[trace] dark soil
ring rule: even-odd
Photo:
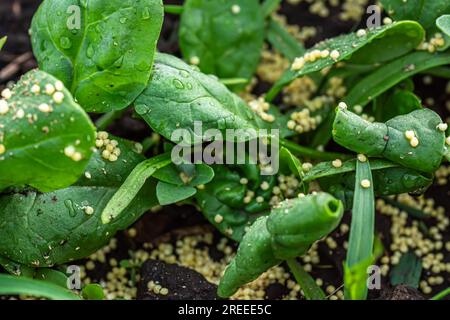
[[[217,286],[210,283],[200,274],[193,270],[172,264],[168,264],[157,260],[148,260],[141,268],[141,281],[138,286],[137,299],[148,300],[214,300],[218,298],[216,294],[217,290]],[[169,294],[165,296],[158,294],[149,291],[147,285],[148,281],[153,281],[165,288],[169,289]]]

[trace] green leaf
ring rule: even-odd
[[[305,53],[305,49],[301,43],[295,38],[279,23],[273,19],[270,19],[268,28],[267,33],[267,39],[271,45],[288,59],[292,62],[295,58],[300,56]]]
[[[185,129],[190,134],[185,143],[198,143],[199,133],[195,131],[195,122],[202,122],[202,134],[210,129],[219,129],[225,137],[226,129],[254,129],[257,133],[257,129],[267,126],[245,103],[241,98],[231,92],[213,76],[209,76],[195,70],[181,60],[173,56],[165,54],[158,54],[155,60],[152,81],[135,103],[137,113],[149,124],[152,129],[171,141],[178,143],[181,136],[173,136],[174,132],[183,133],[178,129]],[[237,139],[250,140],[244,135],[239,135]]]
[[[365,106],[377,97],[402,81],[418,73],[438,66],[450,64],[450,53],[436,53],[432,54],[427,52],[414,52],[386,64],[382,66],[358,82],[344,99],[351,109],[356,105]]]
[[[377,120],[385,122],[399,115],[404,115],[416,110],[422,109],[421,99],[412,92],[407,90],[396,90],[388,95],[387,98],[382,105],[377,105],[377,109],[375,111],[378,115]]]
[[[101,219],[104,224],[108,224],[119,217],[120,218],[121,213],[126,209],[140,191],[145,184],[148,178],[149,178],[158,170],[170,164],[171,163],[170,154],[163,154],[144,161],[138,164],[128,176],[124,182],[110,200],[101,214]]]
[[[341,202],[328,194],[324,193],[318,193],[314,195],[284,201],[278,206],[273,208],[271,214],[257,219],[248,230],[241,242],[236,256],[227,267],[218,287],[218,293],[220,297],[228,297],[234,294],[240,286],[252,281],[265,271],[283,261],[293,259],[306,253],[313,243],[332,232],[340,223],[343,213],[343,207]],[[302,289],[308,290],[308,286]]]
[[[63,101],[59,103],[55,102],[55,95],[48,95],[45,91],[46,85],[51,85],[53,89],[58,80],[45,72],[35,70],[25,74],[12,89],[12,97],[7,100],[0,100],[8,105],[6,113],[0,116],[0,142],[2,151],[0,155],[0,190],[13,186],[29,185],[41,191],[45,192],[67,187],[74,183],[84,171],[92,154],[92,150],[95,140],[95,129],[87,114],[73,99],[69,91],[64,88],[59,88],[58,94],[63,95]],[[32,93],[37,91],[32,86],[39,86],[40,93]]]
[[[179,202],[186,199],[190,198],[196,194],[197,190],[196,188],[188,186],[178,186],[160,181],[157,185],[157,197],[160,205],[167,205]]]
[[[402,284],[414,288],[418,288],[421,276],[422,270],[422,263],[420,259],[412,252],[408,252],[401,257],[399,264],[394,267],[391,272],[390,277],[390,283],[394,286]]]
[[[282,0],[264,0],[262,3],[262,10],[265,17],[267,17],[269,16],[278,9],[281,4]]]
[[[450,295],[450,288],[448,288],[444,290],[432,297],[431,300],[440,300],[444,298],[449,295]]]
[[[184,57],[187,61],[191,61],[195,57],[199,59],[199,67],[204,73],[213,74],[221,78],[230,78],[235,77],[251,79],[257,67],[264,40],[264,15],[258,0],[235,0],[231,1],[223,0],[210,1],[206,0],[187,0],[184,4],[184,8],[180,23],[179,38],[180,47]]]
[[[157,42],[163,21],[163,6],[161,0],[142,0],[133,4],[120,0],[94,0],[88,1],[68,0],[44,0],[33,18],[31,29],[33,50],[41,69],[50,73],[64,82],[85,110],[95,112],[106,112],[125,108],[132,103],[144,89],[149,80]],[[78,13],[82,22],[77,26]]]
[[[102,159],[101,150],[97,151],[91,159],[83,177],[70,187],[47,193],[41,193],[31,189],[10,190],[0,196],[0,253],[9,259],[27,266],[40,267],[48,267],[87,257],[109,242],[118,230],[123,230],[133,223],[146,211],[158,204],[155,195],[155,184],[151,182],[147,183],[139,194],[129,195],[135,200],[127,203],[125,213],[106,226],[102,223],[101,214],[109,201],[120,187],[124,180],[137,165],[146,158],[134,151],[134,143],[115,138],[121,151],[118,161],[114,162]]]
[[[307,51],[307,53],[317,50],[337,50],[340,56],[336,59],[332,59],[329,55],[327,58],[321,58],[313,62],[307,62],[303,68],[298,71],[289,70],[273,86],[266,96],[266,101],[271,101],[276,97],[283,87],[287,85],[297,78],[319,71],[338,62],[351,59],[351,62],[359,64],[368,64],[384,62],[402,55],[414,49],[421,43],[424,38],[424,31],[418,23],[410,21],[404,21],[368,30],[365,36],[359,37],[354,33],[339,36],[319,43],[315,46]]]
[[[373,253],[374,243],[375,205],[373,183],[371,169],[369,161],[363,162],[357,160],[356,167],[356,173],[354,197],[348,250],[345,265],[350,270],[358,264],[371,258]],[[354,291],[346,286],[345,291],[346,297],[359,300],[364,300],[367,296],[367,287],[366,285],[367,273],[366,276],[359,280],[358,290]],[[363,187],[362,183],[369,181],[369,187]]]
[[[48,268],[38,268],[40,269],[36,269],[34,277],[35,279],[40,280],[47,282],[52,283],[64,288],[67,288],[67,276],[63,273],[59,271]]]
[[[305,271],[301,264],[295,259],[291,259],[286,261],[292,272],[296,280],[299,284],[307,300],[325,300],[326,296],[322,290],[316,283],[309,273]]]
[[[56,300],[80,300],[80,297],[72,292],[66,289],[61,288],[60,286],[43,281],[30,279],[21,277],[17,277],[8,275],[0,274],[0,294],[5,295],[26,295],[46,298]]]
[[[439,168],[446,149],[445,144],[445,133],[441,131],[436,127],[444,121],[435,112],[429,109],[423,109],[414,111],[406,115],[398,116],[384,123],[377,122],[373,123],[364,120],[357,115],[349,111],[338,108],[333,128],[333,137],[336,142],[342,146],[355,152],[362,153],[372,157],[383,157],[407,168],[413,169],[422,172],[433,173]],[[412,146],[410,142],[405,136],[406,131],[413,131],[420,143],[415,147]]]
[[[447,14],[439,17],[436,22],[437,27],[448,36],[450,36],[450,15],[448,14]],[[1,45],[0,47],[1,49]]]
[[[345,295],[345,299],[349,300],[362,300],[366,298],[367,292],[367,282],[369,267],[375,264],[376,260],[383,254],[384,248],[379,238],[376,236],[374,246],[374,251],[372,255],[364,260],[361,261],[351,267],[344,263],[344,275]]]
[[[6,36],[2,38],[0,38],[0,51],[6,42],[7,38],[7,37]]]
[[[284,147],[281,147],[279,152],[280,164],[280,171],[289,176],[292,172],[295,176],[303,180],[304,174],[302,167],[301,161],[289,151],[290,150]]]
[[[87,300],[104,300],[105,296],[103,289],[100,285],[96,284],[88,284],[83,288],[81,293],[83,298]]]
[[[410,0],[406,1],[402,0],[381,0],[381,2],[388,14],[396,20],[414,20],[420,22],[425,29],[432,28],[437,18],[441,15],[450,11],[450,5],[447,0]]]

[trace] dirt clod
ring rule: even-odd
[[[168,264],[161,261],[153,260],[148,260],[143,265],[141,271],[141,280],[138,287],[137,300],[213,300],[218,299],[216,294],[217,290],[217,286],[208,282],[203,276],[194,270],[173,264]],[[164,295],[158,294],[148,289],[148,284],[151,280],[168,289],[168,294]]]

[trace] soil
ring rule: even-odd
[[[148,300],[214,300],[218,298],[216,294],[217,290],[217,286],[208,282],[201,274],[193,270],[173,264],[169,264],[156,260],[148,260],[143,265],[141,269],[141,280],[138,287],[137,299]],[[156,294],[148,289],[147,285],[151,281],[156,282],[164,288],[167,288],[169,293],[166,295]]]
[[[7,35],[9,39],[0,54],[0,91],[11,81],[16,81],[22,74],[38,66],[32,54],[28,31],[32,17],[40,2],[35,0],[0,0],[0,36]],[[143,243],[174,242],[180,235],[196,233],[199,229],[212,231],[219,237],[199,212],[192,206],[169,206],[156,213],[148,213],[133,226],[138,231],[136,238],[131,238],[124,232],[118,235],[119,248],[112,254],[118,261],[128,258],[128,252],[141,247]],[[139,283],[138,298],[145,299],[215,299],[216,286],[208,282],[195,271],[175,265],[170,265],[159,261],[149,260],[142,266],[141,273],[143,281]],[[334,13],[330,18],[324,19],[313,16],[302,6],[294,8],[285,3],[280,12],[287,16],[289,23],[304,26],[319,26],[318,35],[306,44],[310,45],[326,38],[354,30],[358,25],[341,22]],[[332,252],[325,244],[318,245],[322,268],[315,268],[311,273],[313,277],[321,277],[325,285],[332,285],[337,288],[342,285],[343,273],[342,262],[345,256],[345,250],[342,245],[347,236],[342,237],[337,230],[333,236],[338,244],[338,248]],[[426,98],[433,97],[436,104],[428,106],[436,110],[444,119],[450,116],[446,108],[438,108],[434,106],[444,106],[447,98],[445,94],[446,81],[433,77],[433,85],[424,85],[422,75],[414,78],[417,93],[427,103]],[[133,118],[131,113],[127,113],[123,118],[112,124],[109,131],[113,134],[140,142],[151,134],[151,130],[143,122]],[[160,51],[179,54],[177,36],[178,16],[166,15],[162,35],[158,46]],[[424,296],[414,289],[403,286],[399,286],[383,291],[371,291],[368,298],[398,300],[424,299]],[[427,195],[432,197],[450,212],[449,191],[447,187],[434,186],[428,190]],[[390,242],[390,220],[384,216],[377,215],[377,230],[387,248]],[[159,281],[162,286],[169,289],[169,294],[164,297],[147,292],[146,284],[149,279]],[[267,299],[280,299],[289,291],[283,285],[278,284],[267,287],[266,294]],[[106,274],[109,266],[100,266],[92,273],[92,279],[99,279]],[[448,278],[442,285],[433,288],[436,293],[450,285]],[[220,254],[213,244],[210,248],[211,255],[220,259]],[[268,84],[260,84],[256,91],[264,92],[268,88]],[[383,288],[389,287],[387,278],[383,278]],[[179,4],[183,1],[163,1],[168,4]],[[447,233],[444,243],[450,239]],[[349,223],[349,214],[344,222]]]

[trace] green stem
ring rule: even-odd
[[[307,300],[325,300],[326,296],[320,287],[316,283],[314,279],[310,275],[310,274],[305,271],[300,263],[295,259],[290,259],[286,261],[288,265],[296,280],[302,289]]]
[[[109,112],[101,116],[95,123],[96,126],[99,131],[103,131],[107,129],[114,121],[122,117],[122,116],[127,110],[128,109],[125,109],[121,110],[117,110]]]
[[[248,79],[242,78],[228,78],[224,79],[220,79],[220,82],[225,85],[228,86],[235,85],[246,84],[249,82]]]
[[[179,5],[165,5],[164,7],[164,11],[167,13],[176,15],[180,15],[182,14],[184,9],[183,6]]]
[[[171,162],[171,153],[166,153],[146,160],[137,165],[119,189],[110,200],[103,211],[101,217],[103,224],[107,224],[118,217],[128,206],[144,185],[148,178],[149,178],[158,170],[170,164]]]
[[[447,296],[448,295],[450,295],[450,288],[448,288],[444,290],[432,297],[430,300],[440,300]]]
[[[319,151],[315,149],[298,145],[297,143],[284,139],[280,139],[280,145],[290,150],[293,154],[312,159],[329,161],[337,159],[342,159],[342,160],[351,158],[351,155],[344,154],[340,153],[327,152]]]

